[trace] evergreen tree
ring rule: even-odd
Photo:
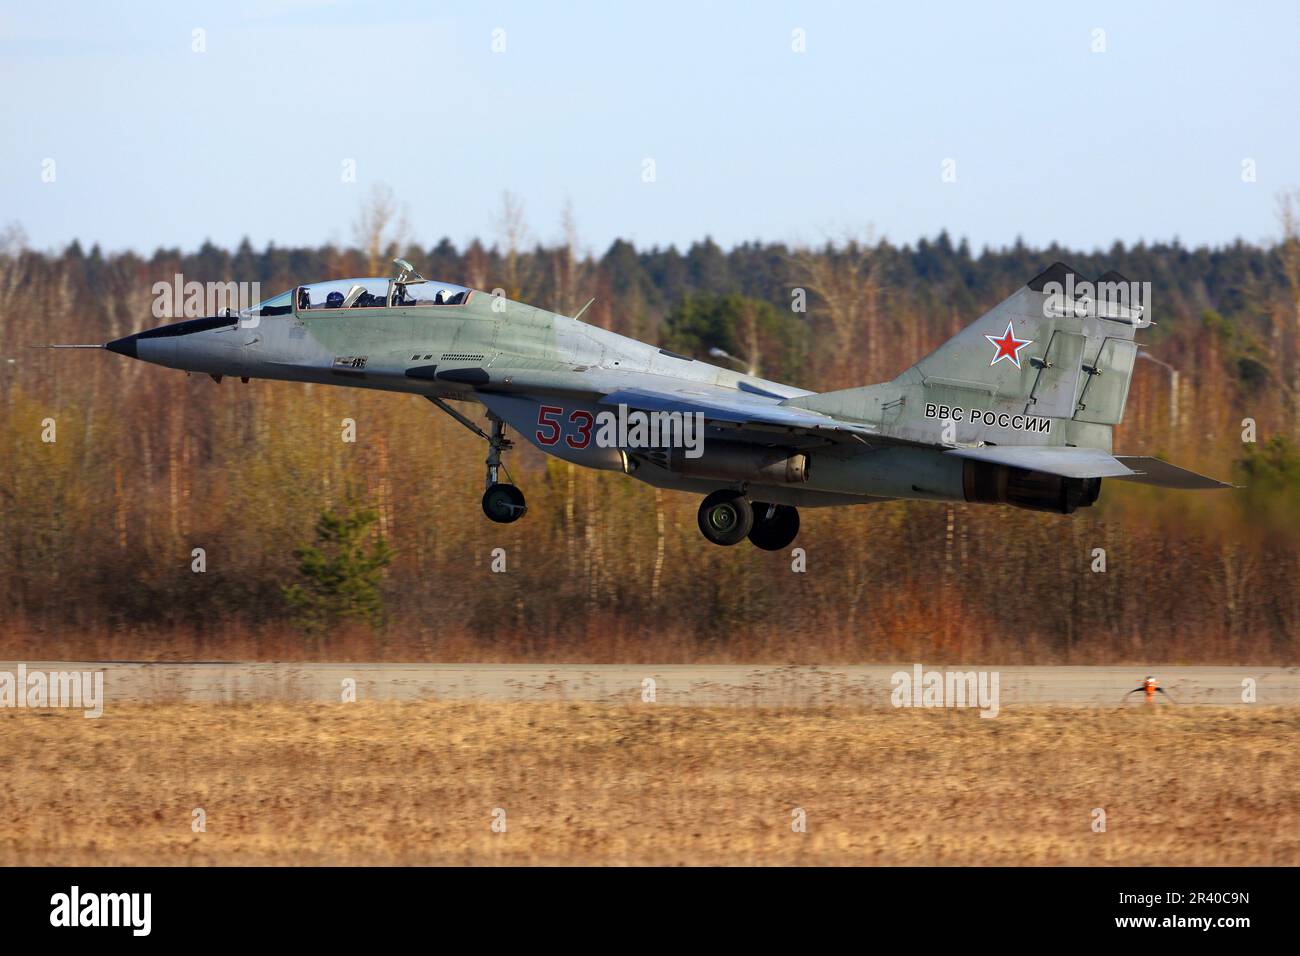
[[[339,511],[327,510],[322,512],[315,528],[316,542],[294,550],[303,582],[284,587],[284,595],[300,624],[309,632],[316,633],[349,619],[362,620],[377,628],[383,626],[385,618],[380,584],[383,572],[392,560],[392,553],[382,535],[377,535],[372,546],[366,547],[368,532],[378,516],[374,508],[345,509]]]

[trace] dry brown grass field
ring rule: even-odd
[[[7,711],[0,715],[0,763],[8,777],[0,796],[0,864],[454,864],[653,864],[657,865],[876,864],[1295,864],[1300,861],[1300,710],[1273,708],[1149,708],[1005,711],[993,720],[971,711],[831,709],[776,710],[422,702],[324,705],[147,705],[116,707],[95,721],[74,712]],[[1094,807],[1106,811],[1106,832],[1092,832]],[[806,833],[791,830],[793,809],[806,812]],[[192,811],[202,807],[207,831],[193,832]],[[505,810],[506,832],[491,829],[496,808]]]

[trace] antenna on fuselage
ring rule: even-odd
[[[580,309],[572,317],[574,320],[578,319],[595,300],[595,297],[593,297]]]

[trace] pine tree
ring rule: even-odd
[[[315,527],[316,542],[294,550],[304,582],[284,587],[283,592],[301,626],[311,633],[318,633],[349,619],[362,620],[377,628],[384,626],[385,616],[380,585],[383,572],[392,560],[392,552],[382,535],[375,535],[373,546],[365,547],[370,528],[379,516],[374,508],[345,508],[338,511],[324,510]]]

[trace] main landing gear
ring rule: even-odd
[[[790,545],[798,534],[800,523],[797,509],[792,506],[757,502],[751,503],[742,492],[725,489],[709,494],[701,504],[698,513],[698,525],[705,538],[715,544],[727,546],[735,545],[747,537],[754,546],[767,551],[779,551]]]
[[[756,503],[754,524],[749,533],[748,538],[754,546],[764,551],[777,551],[785,549],[795,540],[800,528],[800,520],[797,508],[785,505]]]
[[[504,436],[504,422],[489,410],[488,414],[491,424],[491,435],[485,432],[462,414],[438,398],[429,397],[430,401],[464,426],[488,442],[489,452],[486,461],[486,489],[482,498],[482,508],[487,518],[498,523],[511,523],[526,515],[527,509],[524,494],[514,484],[498,482],[499,470],[506,470],[502,460],[502,453],[511,448],[513,443]]]

